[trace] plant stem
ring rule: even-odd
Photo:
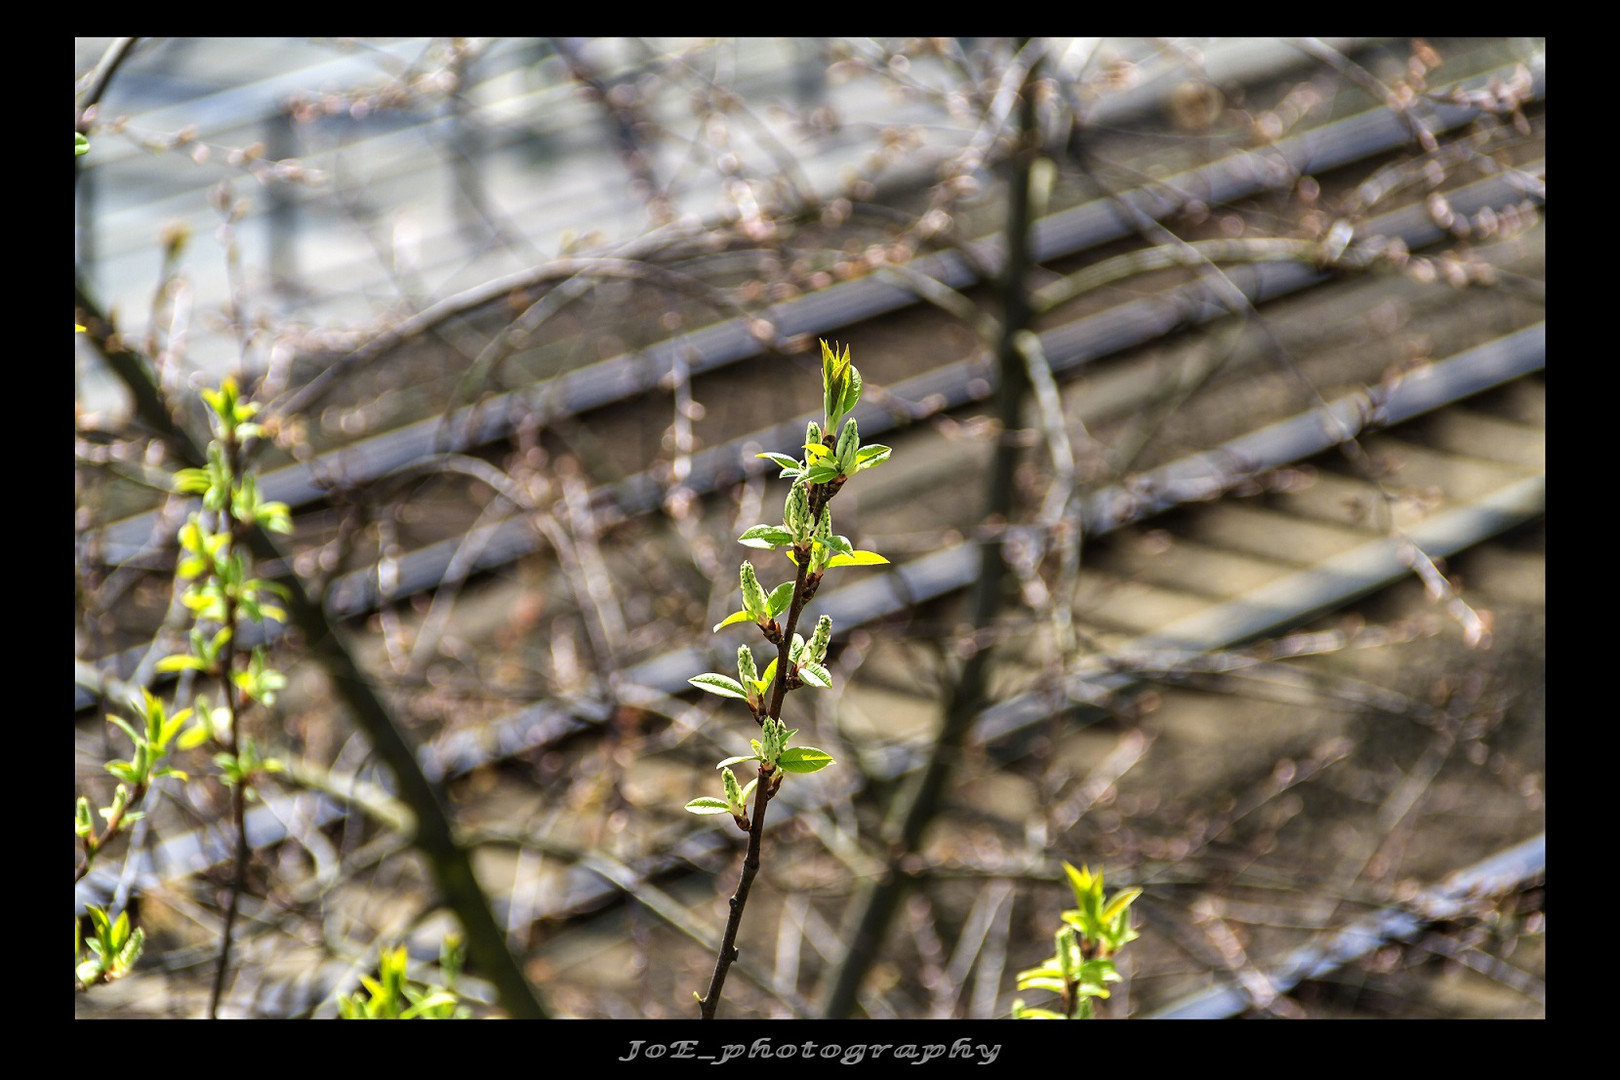
[[[233,930],[245,885],[250,852],[245,825],[246,788],[251,779],[242,770],[240,726],[242,720],[239,696],[232,684],[232,672],[236,657],[238,598],[227,590],[223,625],[232,629],[219,660],[221,688],[231,717],[226,737],[226,752],[235,759],[238,767],[237,781],[230,789],[233,831],[235,838],[235,856],[222,933],[222,941],[210,998],[209,1017],[217,1020],[229,967]],[[232,513],[235,486],[240,484],[241,448],[233,422],[226,422],[223,441],[233,495],[219,511],[216,526],[225,530],[230,538],[225,546],[224,561],[231,562],[237,545],[238,525]]]
[[[701,1003],[701,1015],[703,1019],[713,1019],[730,966],[739,957],[735,944],[743,914],[752,884],[760,866],[760,854],[766,808],[771,795],[773,775],[765,773],[763,763],[755,793],[754,813],[749,834],[749,842],[737,888],[730,901],[730,913],[709,988]]]
[[[755,795],[755,807],[749,832],[749,843],[737,889],[731,899],[727,925],[707,994],[701,1001],[701,1018],[713,1019],[729,968],[738,956],[735,943],[751,886],[760,866],[760,853],[766,807],[773,792],[774,771],[767,774],[762,763]],[[804,596],[813,544],[795,546],[797,569],[787,622],[780,641],[772,698],[766,715],[780,722],[786,694],[793,636],[801,614],[808,601]],[[815,520],[835,491],[824,489],[811,499],[811,521]]]

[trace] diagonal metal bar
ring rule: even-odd
[[[1286,994],[1306,980],[1318,979],[1365,956],[1389,942],[1414,940],[1426,926],[1462,915],[1481,900],[1518,891],[1545,878],[1545,836],[1544,832],[1456,873],[1407,903],[1396,905],[1357,920],[1319,942],[1298,949],[1266,976],[1275,993]],[[1248,992],[1238,986],[1218,986],[1189,996],[1142,1016],[1152,1019],[1219,1019],[1237,1015],[1252,1005]]]
[[[1040,343],[1055,375],[1068,374],[1103,356],[1156,339],[1179,328],[1222,317],[1228,310],[1200,283],[1126,304],[1042,333]],[[750,445],[789,446],[801,439],[807,414],[694,455],[686,486],[701,494],[735,483],[766,467],[746,451]],[[890,386],[892,396],[906,401],[931,401],[938,412],[987,398],[994,386],[987,373],[964,359]],[[453,538],[408,553],[396,561],[397,577],[389,594],[393,599],[440,585],[465,538]],[[1230,275],[1256,305],[1308,287],[1327,277],[1310,267],[1292,264],[1263,264],[1238,268]],[[491,526],[468,573],[497,568],[537,549],[542,542],[526,519],[514,518]],[[666,485],[649,471],[595,491],[593,502],[631,516],[661,505]],[[357,571],[340,578],[327,593],[326,605],[336,618],[351,617],[374,611],[382,596],[373,571]],[[1441,232],[1422,207],[1412,207],[1375,218],[1366,225],[1367,234],[1400,238],[1414,251],[1440,238]],[[1466,214],[1520,195],[1511,177],[1494,177],[1460,188],[1448,196],[1456,212]],[[402,446],[380,437],[352,448],[359,474],[405,467]],[[150,530],[149,514],[110,527],[106,547],[112,562],[134,555],[144,547],[151,532],[134,532],[134,522]],[[863,402],[854,415],[870,438],[894,429],[901,421],[883,407]],[[99,665],[126,679],[147,649],[137,646]],[[76,710],[91,706],[94,697],[86,687],[76,686]],[[266,496],[291,502],[290,496],[267,477]]]

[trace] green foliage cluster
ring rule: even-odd
[[[760,674],[750,646],[740,645],[737,655],[737,679],[714,671],[693,677],[688,682],[706,692],[744,701],[761,729],[761,739],[751,740],[751,753],[721,760],[723,798],[704,797],[691,800],[685,808],[694,814],[731,814],[739,828],[748,832],[752,824],[746,806],[761,780],[768,784],[766,799],[775,794],[785,773],[812,773],[834,762],[822,749],[788,745],[799,729],[789,729],[779,720],[784,693],[804,686],[829,690],[833,678],[824,663],[832,631],[831,618],[821,616],[809,641],[793,631],[803,606],[813,597],[826,570],[837,567],[886,564],[888,560],[874,552],[856,550],[846,536],[834,534],[828,503],[850,476],[887,461],[892,449],[882,445],[860,445],[857,421],[849,415],[860,399],[862,380],[846,345],[841,353],[822,340],[824,419],[808,423],[802,459],[774,451],[758,454],[781,466],[780,478],[792,480],[780,524],[760,524],[745,530],[737,542],[757,550],[782,551],[797,569],[796,578],[765,591],[750,560],[741,562],[739,574],[743,607],[716,624],[714,631],[751,621],[779,651]],[[759,762],[759,776],[743,788],[729,767],[749,761]]]
[[[1103,873],[1092,874],[1087,866],[1079,869],[1064,861],[1064,869],[1078,907],[1062,912],[1063,925],[1055,934],[1055,954],[1038,967],[1022,971],[1017,976],[1018,990],[1047,990],[1059,995],[1059,1009],[1027,1006],[1022,999],[1015,1000],[1012,1011],[1013,1018],[1038,1019],[1092,1019],[1094,999],[1109,997],[1106,984],[1121,981],[1113,958],[1122,947],[1139,935],[1130,926],[1130,905],[1143,891],[1139,888],[1124,889],[1105,901]]]
[[[448,935],[441,949],[440,966],[446,979],[443,985],[421,983],[408,977],[408,954],[404,945],[380,951],[378,977],[360,976],[364,990],[339,999],[340,1016],[344,1019],[468,1019],[473,1013],[456,995],[455,988],[463,958],[463,949],[458,935]]]
[[[248,702],[269,706],[286,680],[267,660],[263,646],[256,646],[240,664],[235,646],[241,620],[285,619],[285,612],[268,598],[286,593],[279,585],[252,576],[249,557],[237,541],[250,524],[285,534],[292,529],[287,505],[262,499],[254,476],[240,467],[245,446],[263,433],[254,419],[259,406],[242,398],[233,379],[226,378],[218,389],[202,389],[215,437],[209,446],[207,467],[180,469],[172,479],[177,493],[201,496],[201,505],[177,531],[181,552],[176,574],[185,585],[179,598],[192,615],[188,652],[159,660],[159,672],[190,672],[219,682],[226,689],[224,703],[214,706],[206,695],[197,695],[196,706],[169,714],[164,703],[144,688],[129,704],[138,726],[112,713],[107,716],[134,744],[130,759],[108,762],[105,768],[119,780],[110,804],[97,811],[106,824],[98,831],[88,797],[77,798],[75,828],[83,855],[75,876],[81,880],[109,841],[144,816],[140,808],[154,781],[168,776],[185,780],[187,775],[165,763],[171,750],[191,750],[212,740],[222,748],[214,759],[226,784],[250,793],[254,777],[282,767],[237,730],[240,711]],[[103,908],[88,908],[94,936],[86,940],[76,919],[76,985],[81,989],[126,975],[138,957],[144,940],[141,930],[130,928],[127,911],[112,919]]]
[[[835,567],[884,564],[888,560],[873,552],[856,550],[846,536],[835,534],[828,504],[850,477],[884,462],[892,451],[884,445],[861,446],[857,421],[849,415],[859,401],[863,382],[846,345],[841,352],[821,341],[824,416],[808,422],[802,458],[772,451],[758,455],[781,466],[780,477],[792,481],[780,523],[755,525],[739,536],[739,542],[754,549],[782,552],[795,567],[795,577],[766,591],[752,562],[744,560],[738,570],[743,606],[713,627],[715,632],[736,624],[753,623],[777,652],[761,673],[750,646],[742,644],[737,651],[737,678],[711,671],[691,678],[689,683],[709,693],[743,701],[761,730],[749,753],[726,758],[716,766],[722,774],[722,797],[699,797],[686,804],[687,811],[704,815],[729,814],[739,829],[749,834],[748,850],[707,996],[695,994],[704,1018],[713,1018],[729,967],[737,955],[735,943],[752,881],[758,870],[765,809],[788,773],[814,773],[833,763],[831,756],[817,747],[790,745],[797,731],[781,722],[785,694],[799,688],[830,689],[833,681],[825,662],[833,628],[830,617],[821,615],[809,640],[796,632],[803,609],[812,600],[826,571]],[[730,767],[750,761],[757,762],[756,776],[743,787]]]

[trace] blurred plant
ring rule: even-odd
[[[813,597],[827,568],[884,564],[889,560],[873,552],[855,550],[846,536],[834,534],[827,505],[851,476],[886,461],[891,451],[886,445],[860,445],[857,421],[849,415],[860,398],[862,383],[846,345],[841,354],[822,340],[824,419],[808,425],[802,459],[774,452],[759,454],[783,467],[779,477],[792,480],[780,525],[760,524],[745,531],[738,541],[748,547],[783,551],[798,569],[795,578],[766,592],[748,560],[739,566],[743,606],[714,627],[715,632],[736,623],[753,622],[778,651],[761,676],[749,645],[738,647],[737,679],[713,672],[693,677],[690,684],[708,692],[744,701],[761,729],[761,738],[751,741],[751,753],[721,760],[722,796],[692,799],[685,808],[694,814],[730,814],[738,828],[750,834],[748,850],[708,993],[697,997],[703,1018],[713,1018],[730,964],[737,958],[735,940],[752,881],[758,870],[765,809],[787,773],[813,773],[834,762],[820,748],[788,745],[798,729],[788,729],[780,718],[786,692],[805,686],[830,689],[832,677],[824,664],[832,630],[831,618],[822,614],[808,643],[796,631],[803,609]],[[743,788],[730,767],[748,761],[757,762],[757,775]]]
[[[1060,1009],[1027,1006],[1021,998],[1013,1001],[1012,1017],[1029,1019],[1089,1019],[1093,1017],[1093,999],[1109,997],[1106,984],[1120,981],[1113,958],[1122,947],[1139,936],[1130,926],[1130,905],[1142,892],[1141,887],[1122,890],[1104,902],[1104,875],[1063,863],[1078,908],[1062,912],[1063,927],[1055,933],[1055,954],[1038,967],[1020,972],[1017,977],[1018,990],[1047,990],[1059,995]]]
[[[188,652],[166,657],[156,665],[160,671],[191,672],[219,683],[222,701],[216,706],[207,696],[197,696],[194,728],[185,735],[186,745],[213,740],[221,749],[213,758],[231,792],[236,861],[223,930],[210,1013],[217,1016],[230,954],[232,929],[244,885],[249,848],[246,834],[245,803],[255,797],[254,785],[261,775],[282,770],[281,762],[263,755],[255,741],[242,733],[242,716],[250,704],[272,705],[286,678],[267,662],[264,645],[245,653],[237,646],[244,621],[261,622],[268,617],[285,623],[287,614],[269,598],[288,596],[284,586],[251,576],[250,559],[242,539],[253,525],[278,533],[291,532],[290,510],[284,503],[262,500],[255,476],[243,467],[249,445],[264,434],[254,419],[260,407],[243,399],[233,378],[225,378],[218,390],[201,389],[215,437],[208,446],[206,467],[181,469],[173,478],[176,492],[201,496],[201,506],[179,530],[180,557],[175,574],[186,584],[179,599],[193,613]]]
[[[84,939],[82,922],[75,920],[75,961],[76,989],[81,990],[120,978],[129,973],[144,947],[144,932],[138,928],[132,928],[127,909],[112,920],[103,907],[91,905],[86,908],[95,933],[89,940]]]
[[[463,959],[463,948],[459,934],[446,936],[441,949],[440,966],[445,978],[444,985],[428,984],[408,978],[408,950],[403,946],[379,951],[378,977],[361,976],[364,992],[358,991],[339,1000],[340,1016],[344,1019],[469,1019],[472,1011],[460,1001],[455,989]]]
[[[120,780],[109,804],[98,811],[106,824],[98,833],[88,796],[77,798],[75,828],[85,858],[76,869],[76,881],[84,877],[109,840],[145,815],[141,807],[154,781],[166,777],[186,778],[184,773],[163,763],[172,748],[191,749],[213,740],[223,749],[214,758],[231,790],[237,845],[237,867],[228,908],[212,1013],[216,1011],[229,956],[230,935],[247,861],[245,806],[257,776],[281,770],[281,763],[262,754],[253,739],[240,735],[241,714],[251,701],[268,707],[286,679],[267,663],[263,645],[244,654],[236,647],[242,620],[285,619],[285,613],[267,597],[286,594],[282,586],[250,576],[249,559],[237,541],[249,524],[283,533],[290,531],[290,512],[284,503],[261,500],[255,476],[241,469],[245,446],[263,433],[253,420],[259,406],[242,400],[233,379],[227,378],[218,390],[202,389],[216,438],[208,446],[208,467],[181,469],[174,476],[175,491],[202,496],[202,506],[177,531],[181,552],[176,574],[186,584],[180,600],[192,613],[188,653],[165,657],[156,666],[162,672],[191,672],[219,681],[224,703],[216,706],[199,694],[196,706],[169,714],[163,702],[143,688],[129,709],[141,719],[139,728],[110,713],[107,718],[129,737],[134,747],[130,759],[109,762],[105,768]],[[91,908],[93,961],[82,957],[82,926],[76,927],[76,975],[80,989],[126,974],[140,953],[141,931],[130,931],[127,911],[112,920],[102,908]]]

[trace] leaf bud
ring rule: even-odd
[[[749,646],[745,644],[739,647],[738,654],[738,666],[739,680],[750,693],[751,698],[754,692],[754,685],[759,679],[754,658]]]
[[[808,491],[806,484],[802,481],[794,483],[784,506],[784,526],[793,536],[795,544],[803,544],[809,540],[812,532],[813,524],[810,517]]]
[[[787,732],[784,724],[776,718],[766,717],[762,725],[763,736],[760,757],[766,762],[774,766],[784,749],[787,737]]]
[[[766,595],[757,580],[756,574],[751,562],[745,560],[741,563],[740,570],[741,585],[745,609],[749,615],[757,621],[762,621],[768,618]]]
[[[822,664],[825,659],[827,649],[829,645],[832,628],[831,618],[823,613],[819,619],[807,649],[807,661],[816,664]]]
[[[856,455],[860,446],[856,419],[852,417],[845,422],[837,444],[836,454],[840,471],[848,476],[855,471]]]

